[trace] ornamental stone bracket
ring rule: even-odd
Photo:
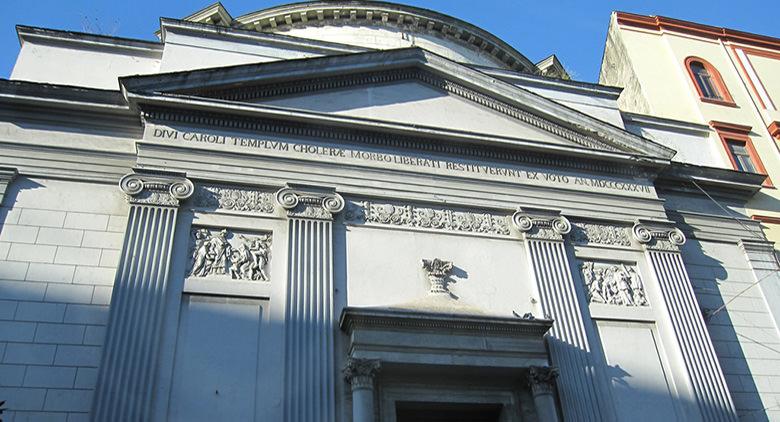
[[[637,219],[632,229],[632,233],[634,238],[647,249],[652,250],[678,252],[680,248],[686,241],[684,233],[671,222],[654,220],[645,220]]]
[[[564,236],[571,231],[571,224],[567,218],[561,215],[559,211],[525,207],[521,207],[512,215],[512,221],[515,226],[523,235],[525,239],[548,240],[553,240],[562,241]]]
[[[176,207],[183,201],[190,197],[194,191],[194,186],[192,182],[181,174],[173,173],[151,172],[136,170],[135,172],[126,175],[120,179],[119,187],[126,195],[130,204]]]
[[[4,197],[7,187],[11,184],[18,174],[16,168],[8,167],[0,167],[0,205],[2,205]]]
[[[277,191],[275,198],[277,202],[282,208],[286,210],[288,217],[317,219],[324,220],[332,220],[334,216],[343,210],[345,206],[345,202],[342,196],[334,191],[333,189],[300,187],[290,185]]]
[[[422,259],[422,266],[427,275],[430,282],[431,283],[430,294],[449,294],[448,282],[448,278],[453,268],[453,263],[436,258],[432,260]]]

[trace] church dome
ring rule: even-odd
[[[422,8],[386,2],[385,1],[316,1],[296,3],[269,8],[233,18],[218,4],[193,15],[186,19],[219,24],[266,33],[277,33],[303,38],[381,50],[416,46],[461,63],[501,68],[525,72],[536,73],[538,68],[523,55],[508,44],[489,32],[476,26],[450,16]],[[208,9],[213,12],[203,14]]]

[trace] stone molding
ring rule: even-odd
[[[176,207],[183,201],[190,197],[194,191],[194,186],[192,182],[185,177],[178,175],[167,175],[160,173],[134,172],[126,175],[120,179],[119,186],[122,191],[126,194],[128,200],[131,204]]]
[[[239,88],[229,88],[205,90],[193,90],[196,95],[233,101],[249,101],[261,98],[284,96],[304,92],[312,92],[345,88],[354,86],[410,80],[416,80],[440,89],[527,124],[588,148],[618,152],[619,149],[602,141],[579,133],[529,112],[476,91],[463,85],[420,69],[410,68],[403,68],[383,71],[341,75]]]
[[[741,239],[738,243],[741,249],[746,253],[760,253],[775,254],[775,245],[773,242],[766,240],[757,240]]]
[[[628,247],[632,246],[631,236],[629,228],[622,226],[606,223],[584,222],[578,222],[576,221],[572,223],[572,231],[570,236],[573,242],[580,244],[592,244],[618,246]]]
[[[512,220],[516,228],[521,232],[526,239],[543,240],[551,240],[562,241],[564,236],[570,232],[572,228],[571,224],[567,218],[563,216],[558,211],[521,207],[512,215]]]
[[[343,210],[345,206],[345,201],[341,195],[332,190],[318,190],[303,188],[288,187],[278,190],[275,197],[278,204],[286,210],[288,217],[293,218],[305,218],[325,220],[332,220],[334,216]]]
[[[7,187],[11,184],[18,174],[17,169],[12,167],[0,167],[0,205],[2,205],[5,194]]]
[[[365,201],[349,202],[345,216],[346,222],[385,225],[401,227],[425,229],[481,234],[508,236],[511,232],[508,217],[494,213],[459,210],[452,208],[421,206],[410,204],[396,204],[384,202]]]
[[[684,233],[671,222],[648,220],[637,220],[632,229],[633,237],[641,244],[648,249],[661,251],[678,252],[680,248],[686,241]]]
[[[434,294],[449,294],[448,283],[448,278],[453,268],[453,262],[441,260],[439,258],[435,258],[432,260],[422,259],[422,266],[431,284],[431,287],[429,293]]]
[[[621,165],[620,163],[603,161],[596,158],[579,157],[574,159],[551,153],[537,152],[529,150],[525,151],[486,145],[443,143],[427,138],[423,133],[419,136],[381,133],[376,130],[345,128],[318,123],[287,122],[270,118],[241,116],[229,113],[229,109],[206,112],[190,110],[182,110],[152,105],[141,105],[141,115],[148,122],[174,122],[190,125],[201,125],[226,128],[232,130],[271,133],[369,145],[417,151],[425,153],[448,154],[484,160],[495,160],[600,173],[629,176],[647,176],[647,172],[640,170],[635,166]],[[484,139],[491,139],[490,135],[486,135]]]
[[[390,310],[380,309],[352,308],[344,308],[340,318],[340,328],[348,334],[357,329],[372,329],[379,328],[383,329],[414,330],[426,331],[428,330],[453,332],[478,335],[486,333],[511,337],[520,336],[542,337],[549,330],[553,322],[545,319],[528,319],[478,316],[463,316],[448,314],[422,313],[418,312],[394,309]]]
[[[373,383],[374,379],[381,369],[381,361],[372,359],[366,359],[348,358],[347,362],[343,370],[344,380],[351,384],[353,390],[362,389],[369,389],[373,388]]]
[[[258,189],[234,186],[214,185],[200,185],[196,188],[191,201],[193,207],[213,209],[216,210],[233,211],[264,214],[274,214],[275,210],[275,204],[274,193],[270,191],[265,191]]]
[[[559,370],[555,367],[543,366],[531,366],[529,368],[528,381],[534,395],[541,394],[550,394],[554,391],[556,380],[559,374]]]

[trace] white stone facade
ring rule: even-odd
[[[8,420],[178,421],[217,420],[386,422],[457,415],[500,421],[616,420],[729,420],[771,417],[771,412],[745,414],[780,381],[780,357],[744,340],[749,338],[770,346],[780,341],[763,291],[740,294],[723,312],[709,313],[772,271],[771,246],[754,220],[721,218],[709,199],[687,188],[693,178],[740,216],[762,182],[759,176],[700,166],[688,149],[677,161],[675,147],[696,137],[698,127],[620,115],[614,88],[544,77],[518,52],[479,28],[433,12],[385,3],[330,3],[278,7],[233,19],[218,3],[182,21],[162,20],[162,43],[149,43],[21,27],[22,50],[11,81],[0,81],[0,195],[0,400],[6,400]],[[87,56],[96,75],[49,74],[36,60],[66,64]],[[382,35],[346,44],[350,36],[373,31]],[[628,131],[651,130],[664,141],[652,141]],[[413,48],[402,48],[411,36],[422,41]],[[140,67],[116,66],[128,59]]]

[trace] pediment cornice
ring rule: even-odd
[[[304,59],[253,65],[245,65],[168,74],[122,78],[121,84],[126,92],[212,98],[223,101],[243,102],[315,91],[414,79],[463,98],[586,148],[623,153],[638,158],[669,160],[675,151],[521,88],[499,80],[491,76],[420,49],[413,48],[309,59]]]

